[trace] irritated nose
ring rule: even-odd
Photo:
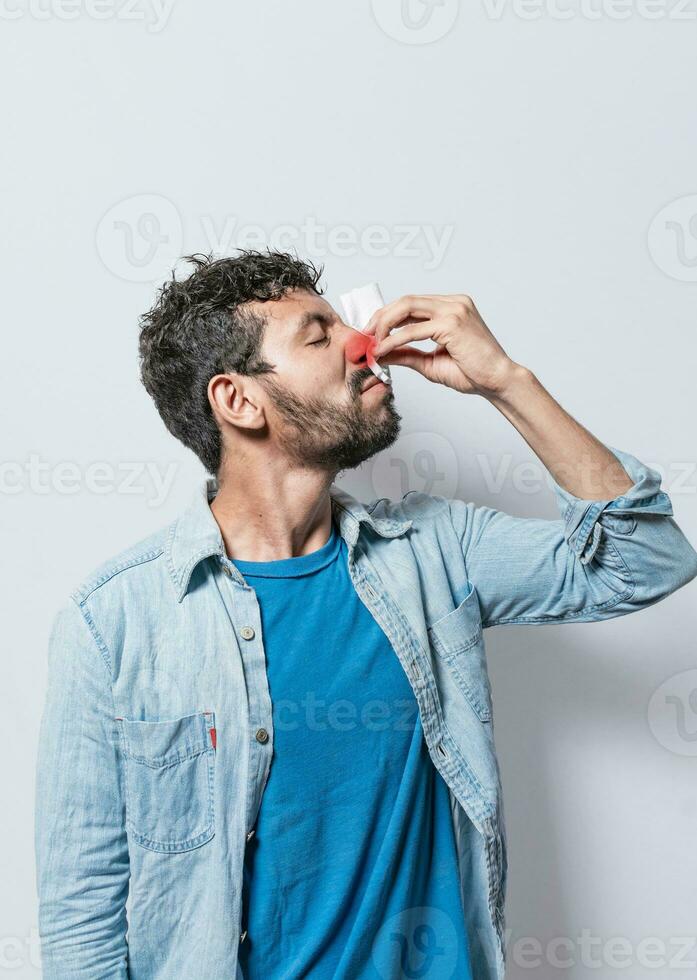
[[[367,353],[373,351],[376,346],[376,340],[374,336],[369,334],[365,334],[358,331],[353,331],[351,337],[346,341],[345,350],[346,358],[352,363],[357,364],[366,360]]]

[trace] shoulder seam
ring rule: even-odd
[[[156,559],[164,553],[164,547],[160,546],[135,556],[127,561],[118,563],[111,567],[95,580],[90,580],[74,589],[70,597],[81,607],[92,594],[117,575],[124,571],[136,566]]]
[[[71,597],[91,635],[107,673],[109,684],[113,699],[112,666],[111,659],[106,645],[102,637],[97,628],[90,611],[87,607],[84,601],[79,603],[72,595]]]

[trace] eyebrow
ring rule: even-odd
[[[330,326],[334,319],[333,315],[320,311],[312,311],[310,310],[303,313],[296,327],[296,336],[298,336],[309,328],[313,323],[318,323],[324,327]]]

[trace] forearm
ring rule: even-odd
[[[608,500],[624,493],[631,488],[633,482],[612,452],[566,412],[544,387],[531,371],[516,364],[511,367],[510,377],[497,393],[487,395],[488,399],[515,427],[557,482],[573,495],[586,500]]]

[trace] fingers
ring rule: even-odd
[[[382,340],[377,342],[373,355],[378,359],[397,348],[402,348],[403,345],[415,341],[433,339],[433,323],[431,319],[418,322],[414,322],[402,327],[395,333],[390,334]]]
[[[464,294],[452,294],[446,295],[435,294],[431,295],[406,295],[386,305],[374,313],[363,331],[374,335],[378,344],[397,326],[418,323],[442,317],[460,310],[474,311],[475,307],[470,297]]]
[[[425,376],[428,376],[428,368],[431,359],[431,355],[422,351],[417,348],[407,346],[393,351],[389,354],[389,360],[385,359],[383,363],[393,366],[405,366],[413,369]]]
[[[408,319],[411,321],[431,319],[447,312],[451,304],[451,300],[441,296],[430,296],[406,295],[386,305],[374,313],[367,324],[364,332],[374,334],[378,343],[397,325]]]

